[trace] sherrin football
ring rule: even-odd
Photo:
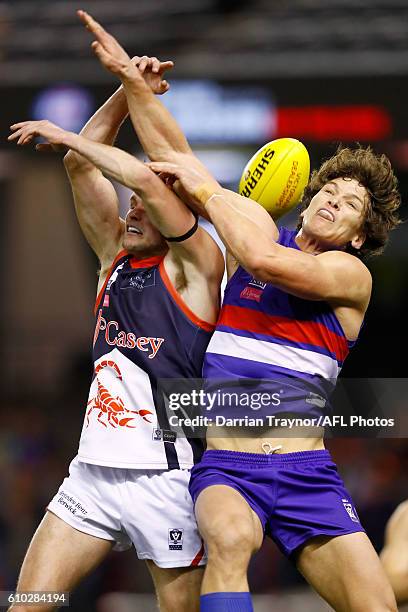
[[[293,208],[300,200],[309,179],[310,169],[310,161],[308,153],[304,145],[298,140],[291,138],[280,138],[267,143],[249,160],[243,172],[239,185],[239,193],[256,201],[264,207],[271,215],[275,219],[279,218]]]

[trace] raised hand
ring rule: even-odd
[[[146,82],[154,93],[161,94],[166,92],[169,88],[168,82],[162,79],[165,71],[172,68],[174,64],[171,61],[161,62],[155,57],[150,58],[146,56],[133,58],[132,60],[117,40],[102,27],[93,17],[83,10],[79,10],[77,14],[88,30],[93,34],[96,39],[91,45],[96,55],[105,68],[122,79],[134,79],[143,77]]]
[[[83,10],[77,10],[78,16],[88,30],[93,34],[96,39],[91,45],[98,58],[107,70],[121,77],[134,74],[136,68],[128,54],[112,35],[109,34],[93,17]]]
[[[14,124],[9,127],[13,133],[9,135],[8,140],[11,141],[17,141],[16,145],[25,145],[30,143],[36,137],[40,136],[46,139],[49,143],[43,143],[35,145],[37,150],[49,150],[50,146],[56,151],[63,152],[67,151],[67,147],[64,142],[67,132],[61,128],[46,120],[39,121],[27,121]]]
[[[137,56],[131,59],[135,64],[142,75],[146,83],[155,94],[163,94],[169,91],[170,85],[167,81],[163,79],[164,73],[168,70],[174,68],[174,62],[168,61],[161,62],[158,58],[145,56],[139,57]]]

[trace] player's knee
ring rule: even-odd
[[[172,589],[172,592],[162,593],[158,598],[159,608],[160,612],[198,612],[199,608],[199,599],[200,595],[199,590],[193,594],[187,589]]]
[[[398,610],[392,590],[387,588],[382,591],[376,590],[374,589],[370,594],[368,600],[366,592],[364,599],[356,593],[349,603],[348,609],[352,612],[367,612],[368,609],[371,612],[398,612]]]
[[[209,562],[213,563],[216,562],[222,565],[229,559],[233,558],[236,564],[240,560],[248,559],[251,555],[255,548],[253,524],[250,521],[244,520],[242,516],[237,516],[228,516],[224,519],[214,521],[207,531],[206,537],[206,541],[208,552]]]

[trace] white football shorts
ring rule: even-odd
[[[203,565],[206,561],[203,542],[199,533],[194,515],[193,505],[188,489],[190,474],[189,470],[142,470],[106,467],[80,462],[76,456],[69,466],[69,476],[65,478],[58,492],[46,508],[77,530],[97,537],[115,542],[114,550],[125,550],[134,545],[139,559],[151,559],[158,567],[171,568]]]

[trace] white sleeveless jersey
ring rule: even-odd
[[[170,469],[189,468],[202,456],[203,440],[185,438],[170,427],[164,399],[157,389],[157,379],[186,378],[200,378],[205,351],[211,336],[213,326],[197,318],[186,306],[169,281],[162,259],[157,257],[139,261],[122,251],[115,260],[97,300],[94,342],[94,372],[86,409],[79,448],[79,461],[112,467],[150,469]]]

